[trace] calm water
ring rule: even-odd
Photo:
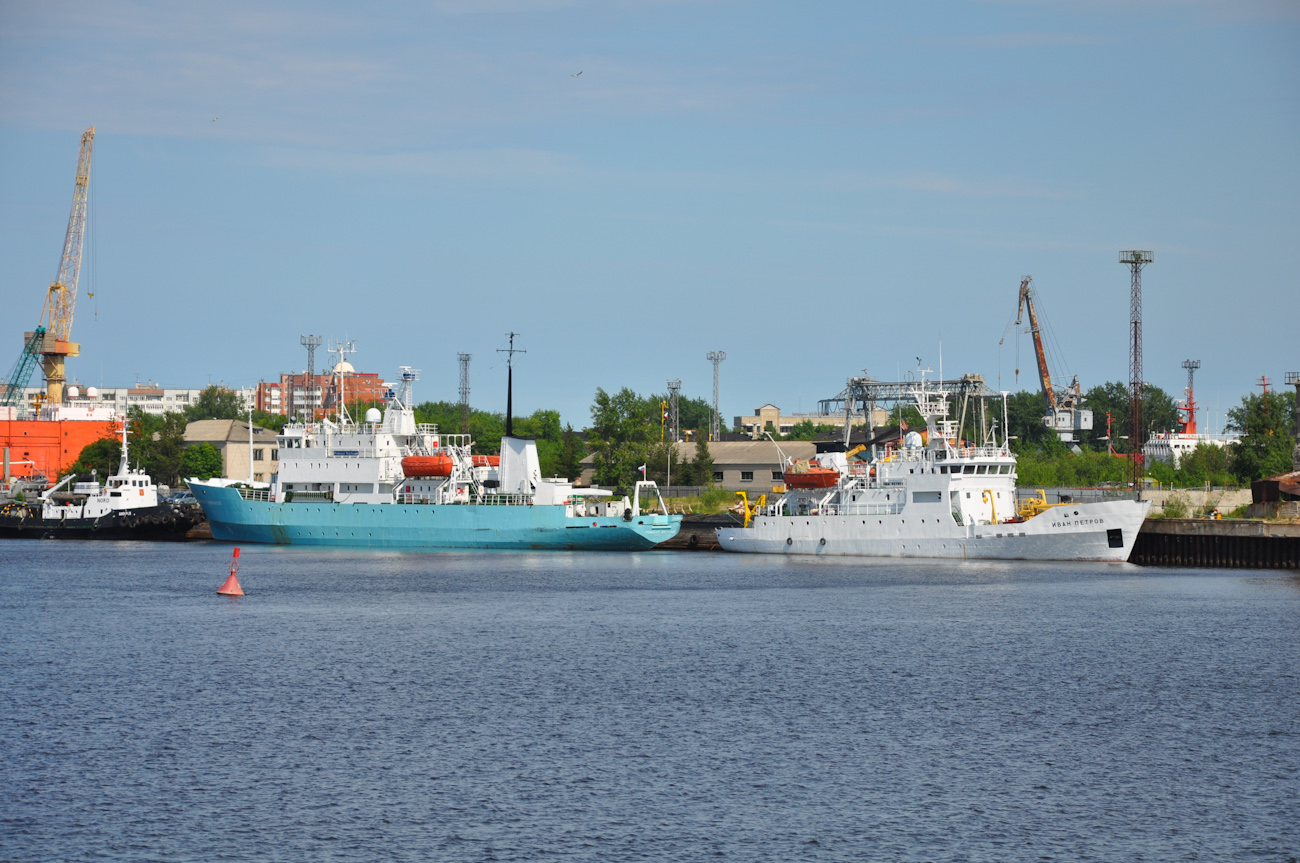
[[[1300,854],[1300,579],[1274,573],[1140,570],[1129,566],[792,561],[703,554],[361,554],[244,547],[242,600],[216,597],[230,552],[224,545],[90,544],[0,541],[0,858],[8,860],[701,860],[1291,860]]]

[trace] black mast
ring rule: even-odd
[[[509,437],[513,436],[512,425],[512,376],[513,354],[518,353],[526,353],[526,350],[513,348],[513,344],[516,333],[508,332],[509,344],[508,349],[498,349],[498,352],[507,354],[508,380],[505,436]]]

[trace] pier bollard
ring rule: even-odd
[[[234,548],[230,569],[230,575],[223,585],[216,592],[220,595],[233,596],[245,596],[236,576],[239,564],[240,548]]]

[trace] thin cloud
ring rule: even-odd
[[[966,177],[948,173],[929,171],[919,171],[889,174],[843,173],[827,177],[825,182],[839,188],[894,189],[965,198],[1020,198],[1065,199],[1082,197],[1084,192],[1080,187],[1047,185],[1018,177]]]
[[[1009,49],[1064,46],[1088,46],[1101,44],[1107,41],[1097,34],[1077,32],[1016,32],[1011,33],[977,34],[966,34],[943,37],[924,38],[915,40],[917,44],[988,49]]]

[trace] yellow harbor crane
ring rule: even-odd
[[[95,130],[93,126],[83,133],[79,155],[73,201],[58,274],[48,290],[41,323],[45,331],[44,343],[41,349],[43,373],[46,381],[46,396],[50,404],[61,404],[66,379],[65,362],[67,357],[80,355],[80,345],[70,340],[78,288],[86,226],[91,161]],[[30,343],[36,333],[26,333],[25,343]]]

